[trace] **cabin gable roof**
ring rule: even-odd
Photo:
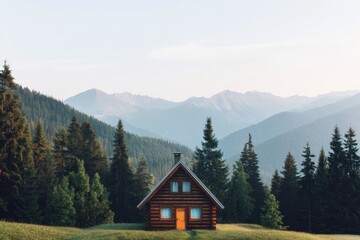
[[[144,207],[146,203],[150,201],[163,186],[177,171],[180,168],[182,168],[198,186],[213,203],[217,206],[222,209],[224,209],[224,207],[222,204],[211,192],[202,182],[193,172],[187,165],[184,161],[180,160],[179,160],[165,176],[158,182],[148,194],[136,207],[140,209]]]

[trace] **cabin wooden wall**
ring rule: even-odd
[[[181,167],[174,174],[162,187],[148,203],[148,219],[147,228],[153,230],[157,230],[176,229],[176,208],[185,208],[186,228],[189,229],[216,229],[216,206],[211,201],[196,184],[186,173]],[[179,191],[181,188],[181,181],[191,181],[191,193],[174,193],[170,192],[170,185],[172,181],[179,181]],[[162,207],[170,207],[172,210],[172,219],[160,219],[160,212]],[[201,219],[190,219],[190,207],[197,207],[201,208]]]

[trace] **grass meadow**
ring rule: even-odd
[[[269,240],[345,240],[360,240],[360,236],[354,235],[320,235],[297,232],[289,231],[283,231],[267,229],[257,225],[245,224],[217,224],[217,230],[213,230],[171,231],[145,231],[143,224],[106,224],[84,229],[65,227],[54,227],[38,225],[16,223],[4,222],[0,222],[0,240],[26,239],[30,240],[34,239],[38,240],[59,239],[70,239],[74,240],[81,239],[127,239],[131,240],[150,239],[180,239],[184,240],[199,239],[220,239]]]

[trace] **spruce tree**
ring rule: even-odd
[[[358,155],[358,150],[356,136],[355,131],[350,127],[348,131],[345,135],[344,144],[344,149],[345,157],[343,169],[344,176],[341,184],[342,186],[341,188],[343,192],[341,198],[342,196],[342,204],[343,208],[340,215],[342,216],[342,231],[348,233],[360,233],[360,228],[359,230],[360,222],[360,185],[359,164],[360,158]]]
[[[50,225],[61,226],[74,226],[76,219],[76,211],[74,205],[74,199],[75,195],[73,187],[72,190],[69,185],[69,178],[66,176],[62,178],[60,183],[54,186],[53,190],[52,190],[50,199],[49,203],[50,213],[49,221]]]
[[[20,222],[37,223],[41,223],[43,218],[41,209],[39,203],[39,192],[40,194],[38,183],[38,177],[34,162],[32,156],[31,157],[32,150],[30,149],[31,145],[31,139],[28,125],[25,129],[26,141],[25,145],[27,146],[27,161],[24,161],[24,168],[22,180],[23,180],[21,189],[20,193],[22,201],[24,201],[20,204],[19,215],[18,214]]]
[[[24,189],[25,172],[25,166],[31,164],[32,159],[31,146],[29,146],[29,133],[27,129],[25,117],[21,109],[21,104],[19,98],[15,92],[17,86],[16,85],[9,66],[5,64],[1,72],[1,76],[4,80],[4,86],[1,87],[0,92],[0,190],[0,219],[15,220],[21,220],[24,201],[24,197],[22,193]]]
[[[89,176],[93,176],[95,173],[99,173],[102,178],[104,178],[108,170],[108,165],[107,158],[105,152],[102,148],[90,124],[86,122],[81,125],[81,136],[82,142],[81,146],[82,150],[81,155],[77,157],[84,160],[85,167],[86,171],[89,175]]]
[[[39,191],[39,203],[41,207],[41,214],[43,219],[43,223],[49,223],[49,208],[48,204],[50,199],[50,195],[53,187],[54,181],[53,167],[54,167],[53,159],[51,155],[50,144],[46,138],[44,129],[43,124],[40,119],[35,130],[35,134],[32,142],[33,154],[35,165],[37,177],[37,183]]]
[[[109,187],[110,191],[111,208],[114,212],[115,216],[114,218],[115,222],[130,222],[134,221],[135,214],[136,210],[136,206],[134,192],[134,174],[131,167],[129,163],[129,158],[125,141],[125,132],[123,128],[122,120],[119,120],[114,136],[113,145],[114,149],[114,153],[112,159],[110,175],[110,183]]]
[[[340,215],[343,210],[344,204],[342,203],[343,185],[342,183],[344,178],[345,152],[343,146],[342,140],[339,129],[336,125],[330,144],[331,151],[329,153],[328,161],[329,167],[328,171],[327,192],[325,209],[327,220],[326,219],[327,227],[326,231],[340,232],[340,226],[342,226],[343,216]]]
[[[84,162],[78,159],[77,164],[77,168],[76,172],[70,172],[69,177],[71,187],[74,189],[75,195],[74,200],[74,204],[76,211],[76,226],[80,227],[84,227],[89,226],[89,211],[88,207],[90,187],[89,178],[85,171]]]
[[[245,175],[242,164],[240,160],[235,162],[233,169],[233,173],[230,181],[227,188],[225,196],[225,205],[226,207],[224,213],[224,220],[228,222],[237,223],[246,221],[252,213],[254,204],[253,205],[253,200],[250,195],[250,185],[247,183]]]
[[[282,173],[282,177],[279,196],[280,208],[281,212],[284,216],[284,224],[292,229],[299,229],[299,223],[298,219],[299,211],[298,212],[299,206],[299,195],[298,174],[296,164],[294,159],[290,152],[289,152],[285,160],[283,169]]]
[[[80,157],[82,153],[82,142],[83,142],[81,134],[81,128],[78,122],[77,121],[76,117],[73,117],[70,124],[68,128],[67,141],[67,150],[68,152],[67,157],[65,160],[66,172],[71,172],[76,170],[77,162],[78,159],[83,160]]]
[[[313,230],[316,232],[320,232],[326,230],[327,213],[325,208],[327,200],[327,192],[328,170],[328,166],[327,159],[325,155],[325,152],[323,148],[321,148],[319,155],[318,163],[315,174],[315,184],[314,189],[315,187],[314,209],[314,213]]]
[[[262,226],[274,229],[285,229],[287,228],[283,226],[282,218],[283,218],[279,209],[279,203],[274,195],[270,193],[271,194],[268,194],[263,207],[261,210],[262,210],[262,212],[260,217]]]
[[[100,176],[97,172],[92,179],[90,190],[89,203],[88,207],[89,211],[89,220],[88,225],[93,226],[101,224],[112,223],[113,223],[113,219],[114,215],[110,208],[110,203],[108,199],[109,195],[109,194],[103,184],[101,183]]]
[[[278,199],[279,197],[281,181],[281,177],[278,172],[278,170],[275,170],[274,174],[271,181],[271,193]]]
[[[136,202],[139,203],[150,191],[154,183],[154,176],[150,173],[146,162],[143,156],[142,156],[139,161],[136,169],[135,176],[135,186],[134,191]],[[138,221],[143,221],[145,216],[144,215],[144,211],[138,211],[138,213],[136,219]]]
[[[350,127],[348,131],[345,135],[344,148],[345,152],[345,156],[344,167],[345,175],[349,176],[354,177],[359,174],[360,166],[360,158],[357,153],[358,151],[356,136],[355,131]]]
[[[301,162],[302,167],[301,171],[302,175],[299,182],[300,187],[301,211],[301,216],[302,224],[301,229],[306,230],[309,232],[312,232],[312,218],[314,205],[315,187],[315,164],[311,159],[316,156],[312,154],[310,147],[308,142],[304,148],[302,157],[304,157],[302,164]]]
[[[254,209],[249,219],[252,223],[260,223],[260,217],[261,209],[263,206],[265,198],[264,186],[261,180],[259,168],[257,155],[254,148],[251,135],[249,133],[249,138],[247,143],[245,145],[242,153],[240,159],[243,165],[245,174],[247,178],[247,182],[250,184],[251,190],[250,195],[254,201]]]
[[[225,160],[222,160],[223,153],[218,148],[218,142],[213,131],[211,120],[211,118],[207,118],[204,130],[203,129],[204,136],[203,134],[202,149],[196,147],[193,158],[194,162],[193,167],[194,172],[200,179],[210,190],[215,196],[221,200],[223,200],[225,191],[224,185],[225,186],[227,182],[228,168],[225,163]]]

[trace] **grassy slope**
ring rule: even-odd
[[[259,239],[265,240],[269,239],[314,240],[353,240],[360,239],[360,236],[350,235],[316,235],[287,231],[270,230],[257,225],[239,224],[219,224],[217,231],[200,230],[188,231],[144,231],[142,225],[138,224],[116,224],[102,225],[87,229],[52,227],[27,224],[0,222],[0,239],[51,239],[138,239],[246,239],[250,240]]]

